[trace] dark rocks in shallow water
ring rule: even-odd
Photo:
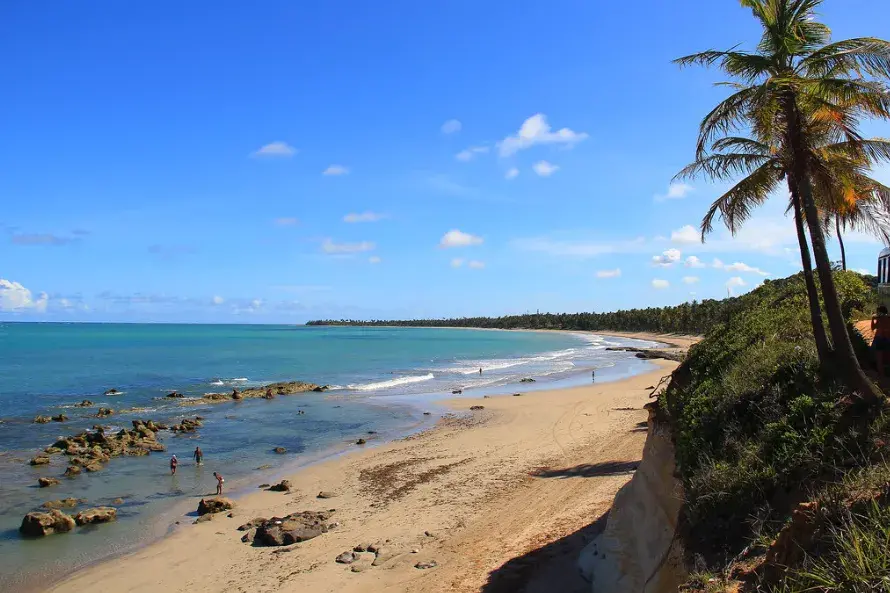
[[[67,468],[64,474],[65,476],[70,478],[79,475],[81,472],[81,468],[77,466],[73,465]]]
[[[536,382],[536,380],[532,378],[524,378],[520,380],[520,383],[532,383]]]
[[[280,447],[275,447],[273,450],[274,453],[279,454],[283,454],[287,453],[287,449],[284,447],[278,446]]]
[[[195,430],[203,425],[201,418],[196,416],[193,420],[186,418],[182,419],[179,424],[175,424],[169,427],[169,430],[176,432],[194,432]]]
[[[431,412],[423,412],[423,415],[426,416],[430,416],[431,414]]]
[[[103,395],[109,396],[113,396],[122,395],[123,392],[122,392],[115,388],[112,388],[105,391]]]
[[[57,422],[65,422],[69,419],[68,418],[64,413],[61,413],[56,416],[52,416],[52,421]]]
[[[117,512],[115,508],[109,507],[97,507],[84,510],[76,514],[74,518],[77,525],[80,526],[91,524],[98,524],[111,522],[116,520],[117,516]]]
[[[315,512],[311,511],[306,511],[299,513],[295,513],[282,518],[274,517],[258,526],[253,541],[256,546],[282,546],[309,540],[329,531],[329,526],[327,522],[331,517],[332,511]]]
[[[328,390],[329,388],[328,384],[323,386],[317,386],[311,390],[314,392],[324,392]]]
[[[33,423],[44,424],[49,423],[52,421],[51,417],[47,416],[39,415],[34,418]]]
[[[77,404],[75,404],[75,407],[91,407],[95,404],[91,401],[86,399],[81,402]]]
[[[67,532],[73,529],[75,525],[75,520],[68,515],[58,510],[53,510],[47,513],[41,512],[32,512],[27,514],[23,519],[19,530],[23,535],[35,537],[39,537],[59,533]]]
[[[176,391],[172,391],[174,392],[169,393],[164,397],[168,398],[182,398],[186,397],[181,393]]]
[[[664,350],[650,349],[644,349],[632,347],[607,347],[605,351],[621,351],[634,353],[637,358],[646,360],[663,359],[676,362],[682,362],[685,358],[685,353],[681,352],[672,352]]]
[[[234,509],[235,503],[230,499],[225,497],[217,496],[200,500],[197,510],[198,515],[202,515],[216,513]]]
[[[125,503],[124,499],[119,497],[112,500],[112,504],[118,505],[119,506],[125,504]]]
[[[38,479],[38,484],[40,488],[51,487],[49,486],[57,485],[61,482],[55,478],[42,477]]]
[[[101,418],[110,416],[114,414],[114,410],[110,408],[100,407],[96,415],[96,417],[97,417]]]
[[[258,484],[258,488],[269,488],[270,486],[270,484],[268,483],[263,483],[259,485]]]
[[[86,501],[82,499],[68,498],[63,499],[44,502],[41,506],[47,509],[52,509],[73,508]]]
[[[366,444],[367,441],[363,438],[359,438],[356,442],[356,445],[362,445]]]
[[[475,406],[471,406],[470,409],[471,411],[475,411],[484,410],[484,406],[480,405],[473,405]]]
[[[32,458],[28,463],[33,466],[45,465],[50,463],[51,459],[47,456],[41,456],[43,455]]]
[[[462,394],[462,389],[454,389],[456,390],[452,390],[452,394],[456,394],[457,395]]]
[[[515,397],[519,397],[523,395],[520,393],[514,393],[513,396]]]
[[[287,480],[283,480],[276,484],[269,487],[269,491],[285,492],[289,492],[292,488],[292,484]]]

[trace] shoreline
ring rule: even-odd
[[[454,537],[465,531],[487,499],[496,498],[505,484],[522,488],[533,465],[539,466],[561,450],[564,455],[577,454],[576,446],[565,447],[554,424],[546,456],[534,443],[541,438],[541,416],[550,417],[568,406],[576,417],[579,408],[594,406],[600,412],[569,420],[572,445],[578,444],[572,423],[591,424],[594,429],[617,423],[623,430],[593,431],[601,441],[619,441],[598,449],[599,456],[626,450],[638,459],[645,434],[640,435],[638,423],[646,419],[643,411],[612,412],[611,404],[634,403],[639,409],[647,401],[648,387],[677,364],[662,361],[654,362],[655,370],[611,383],[559,389],[530,390],[524,397],[442,398],[438,403],[465,412],[472,405],[485,405],[485,411],[460,416],[445,416],[433,427],[394,441],[377,443],[360,451],[331,451],[300,467],[281,468],[277,475],[289,475],[297,494],[250,491],[249,486],[240,487],[234,520],[219,515],[207,524],[189,525],[191,518],[181,518],[183,524],[140,546],[136,550],[87,565],[61,581],[50,584],[50,591],[73,591],[87,586],[92,591],[151,590],[159,586],[158,577],[163,574],[162,587],[173,590],[222,591],[239,582],[255,582],[271,576],[267,574],[282,557],[277,548],[255,548],[240,542],[241,533],[234,528],[255,516],[284,515],[294,511],[340,508],[333,516],[341,525],[325,535],[292,547],[298,553],[287,558],[306,555],[313,559],[285,579],[315,591],[399,590],[401,578],[412,582],[425,575],[444,574],[446,565],[426,571],[414,568],[414,563],[441,549],[443,554]],[[362,542],[393,539],[393,545],[412,548],[401,556],[408,566],[381,571],[376,567],[354,572],[350,567],[334,563],[334,557]],[[630,477],[630,472],[601,477],[606,482],[598,504],[603,511],[616,491]],[[428,490],[443,480],[439,487],[473,491],[469,500]],[[406,480],[410,492],[390,501],[387,484]],[[666,343],[660,335],[585,332]],[[332,490],[340,494],[336,499],[315,499],[317,491]],[[483,459],[477,457],[479,447],[494,446],[495,452]],[[518,438],[516,455],[507,455],[507,442]],[[384,586],[380,578],[407,572]],[[530,416],[516,416],[517,408],[535,410]],[[467,483],[468,472],[484,483]],[[413,530],[403,515],[420,523]],[[497,474],[497,488],[492,489],[491,474]],[[425,530],[437,534],[432,538],[422,535]],[[425,576],[430,587],[437,577]],[[447,564],[461,564],[459,556]],[[634,421],[619,422],[618,415]],[[456,459],[443,465],[439,460]]]

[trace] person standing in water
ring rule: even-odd
[[[224,478],[216,472],[214,472],[213,475],[217,480],[217,484],[216,493],[218,495],[222,495],[223,491]]]
[[[178,461],[175,454],[171,457],[170,461],[170,465],[171,475],[175,475],[178,463]]]
[[[201,447],[196,447],[196,448],[193,455],[197,465],[201,465],[203,460],[203,453],[200,448]]]
[[[480,366],[479,373],[481,376],[483,371],[483,370]]]

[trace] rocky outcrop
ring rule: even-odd
[[[292,484],[287,480],[282,480],[282,481],[269,487],[268,490],[272,491],[285,492],[289,492],[292,488]]]
[[[246,388],[240,391],[234,390],[230,393],[207,393],[199,400],[186,400],[181,403],[191,405],[198,403],[218,402],[256,398],[268,398],[277,395],[289,395],[310,392],[316,392],[325,391],[328,387],[299,381],[292,381],[290,382],[280,382],[268,384],[261,387]]]
[[[46,465],[51,462],[50,457],[46,456],[39,456],[32,458],[28,463],[33,466]]]
[[[38,484],[40,488],[51,487],[49,486],[57,485],[61,482],[55,478],[42,477],[38,479]]]
[[[219,513],[234,508],[235,504],[231,499],[219,496],[200,500],[197,510],[198,516],[209,514]]]
[[[114,410],[110,408],[100,407],[95,417],[102,418],[110,416],[114,414]]]
[[[116,509],[111,507],[98,507],[84,510],[76,514],[74,518],[75,523],[79,526],[112,522],[116,520]]]
[[[633,477],[617,494],[609,514],[605,530],[584,549],[579,560],[582,575],[592,583],[592,590],[596,593],[674,593],[686,579],[682,550],[676,535],[677,525],[684,496],[682,485],[674,476],[675,468],[674,448],[667,424],[658,418],[657,403],[646,406],[649,411],[648,432],[642,460]]]
[[[82,499],[66,498],[64,499],[49,501],[43,503],[42,507],[48,509],[52,509],[73,508],[86,501]]]
[[[77,404],[74,404],[75,407],[91,407],[94,405],[92,401],[86,399],[81,402]]]
[[[25,515],[19,529],[20,533],[26,536],[35,537],[40,537],[57,533],[67,532],[73,529],[75,525],[75,520],[68,515],[58,510],[53,510],[47,513],[41,512],[32,512]]]
[[[184,418],[179,422],[181,423],[170,426],[170,430],[176,432],[193,432],[204,424],[201,417],[196,417],[193,419]]]
[[[653,349],[644,349],[632,347],[607,347],[606,351],[621,351],[634,353],[637,358],[649,360],[652,359],[663,359],[676,362],[682,362],[685,358],[685,352],[679,351],[673,351]]]
[[[105,391],[103,395],[110,396],[115,396],[122,395],[123,392],[122,392],[115,388],[112,388]]]
[[[257,526],[253,541],[254,545],[261,546],[282,546],[309,540],[325,533],[331,528],[328,522],[334,511],[315,512],[311,511],[305,511],[282,517],[274,517]]]
[[[280,447],[275,447],[273,450],[274,453],[279,454],[285,454],[288,450],[284,447],[282,447],[278,446]]]
[[[56,416],[52,416],[52,421],[57,422],[65,422],[69,419],[68,418],[64,413],[61,413]]]
[[[34,418],[33,423],[43,424],[50,423],[52,420],[49,416],[39,415]]]

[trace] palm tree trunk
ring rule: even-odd
[[[812,266],[811,256],[804,226],[799,194],[796,184],[791,176],[788,176],[788,185],[791,193],[795,222],[801,257],[803,271],[807,292],[811,320],[817,352],[821,367],[827,368],[831,352],[822,317],[819,295],[815,282]]]
[[[807,167],[807,156],[801,136],[801,124],[795,96],[791,95],[784,100],[787,141],[791,150],[793,175],[796,181],[812,243],[815,262],[820,281],[825,310],[834,347],[834,365],[847,386],[858,394],[866,403],[873,403],[883,399],[883,395],[864,373],[854,352],[840,305],[832,273],[831,265]]]
[[[839,215],[838,217],[836,214],[835,219],[836,230],[840,248],[842,264],[842,268],[845,272],[847,269],[846,257],[845,250],[845,246],[843,241]]]

